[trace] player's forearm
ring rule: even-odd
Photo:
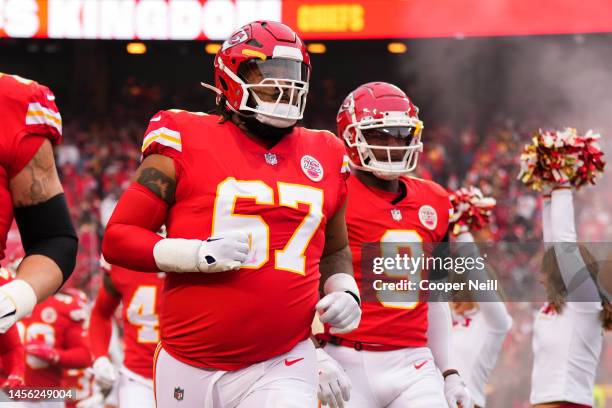
[[[331,276],[341,273],[353,276],[352,255],[348,245],[340,249],[321,258],[319,268],[321,276],[320,285],[320,292],[322,296],[325,294],[325,284]]]
[[[92,357],[87,347],[82,346],[78,347],[59,351],[59,359],[58,357],[57,365],[63,368],[85,368],[89,367],[92,363]]]
[[[89,328],[88,330],[92,353],[95,358],[107,355],[112,335],[112,317],[116,307],[111,303],[112,297],[102,288],[99,294],[93,309],[92,309]]]

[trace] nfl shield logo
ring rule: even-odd
[[[182,401],[184,397],[184,389],[180,388],[181,387],[176,387],[174,390],[174,398],[178,401]]]
[[[392,208],[391,213],[393,220],[397,221],[398,222],[402,220],[402,215],[399,209],[393,209]]]
[[[277,158],[275,154],[273,153],[265,153],[265,160],[267,164],[272,165],[276,165],[277,163]]]

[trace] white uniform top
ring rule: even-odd
[[[490,374],[496,364],[505,338],[512,325],[512,319],[499,295],[495,292],[479,296],[479,302],[478,307],[467,312],[462,316],[453,314],[452,344],[454,362],[462,378],[465,382],[473,398],[474,404],[481,407],[485,407],[485,388]],[[470,233],[463,233],[456,238],[458,252],[460,256],[471,257],[481,256]],[[486,269],[481,269],[476,269],[469,271],[469,279],[483,281],[491,278]],[[461,245],[466,242],[469,245]]]
[[[530,402],[534,404],[560,401],[593,406],[593,390],[597,368],[601,353],[603,340],[603,331],[600,319],[601,302],[584,300],[596,300],[599,295],[595,284],[592,279],[586,279],[569,293],[568,300],[560,315],[556,313],[547,305],[542,308],[535,319],[533,342],[534,361]],[[555,244],[557,242],[576,242],[572,190],[555,190],[552,195],[552,200],[544,202],[544,218],[545,240],[552,240],[557,260],[562,277],[567,287],[568,282],[581,281],[575,277],[585,266],[577,247],[575,251],[568,251],[568,247]]]
[[[473,309],[462,316],[453,314],[453,328],[452,337],[455,363],[460,374],[465,382],[473,398],[474,404],[480,407],[485,407],[485,388],[490,374],[496,364],[505,338],[512,324],[512,320],[506,309],[505,305],[501,302],[481,302],[478,309]]]

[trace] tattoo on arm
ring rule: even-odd
[[[11,189],[13,197],[13,202],[16,207],[30,206],[46,202],[47,200],[63,191],[55,166],[53,151],[50,143],[45,142],[31,160],[11,182]]]
[[[144,168],[137,180],[137,182],[147,188],[170,205],[174,200],[176,185],[176,181],[157,169],[152,167]]]

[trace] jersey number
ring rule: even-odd
[[[248,258],[242,268],[260,269],[269,259],[270,233],[269,226],[260,215],[235,214],[234,210],[238,198],[250,198],[255,200],[256,204],[265,205],[275,205],[274,189],[260,180],[247,181],[228,178],[218,185],[215,202],[212,229],[212,235],[219,234],[228,231],[245,231],[249,234],[250,250]],[[321,189],[303,185],[277,182],[278,200],[278,205],[297,209],[300,203],[308,205],[309,211],[297,228],[283,249],[274,251],[274,268],[303,275],[306,269],[305,252],[321,221],[323,216],[322,212],[324,195]]]
[[[409,257],[419,258],[423,252],[422,238],[416,230],[387,230],[380,240],[381,244],[381,255],[385,258],[393,258],[399,253],[407,253]],[[383,292],[378,291],[377,298],[384,307],[400,309],[414,309],[420,302],[412,300],[418,297],[418,291],[394,292],[387,291]],[[412,274],[405,270],[386,269],[384,273],[387,277],[405,279],[414,282],[418,285],[421,273],[420,268]]]
[[[138,327],[137,341],[140,343],[155,343],[159,342],[159,318],[156,312],[156,308],[157,286],[139,286],[132,297],[126,312],[127,320],[133,325]]]
[[[22,322],[18,322],[18,328],[23,344],[28,344],[41,338],[45,344],[51,347],[55,347],[56,339],[56,335],[54,327],[48,324],[35,322],[27,326]],[[49,367],[49,363],[31,355],[27,354],[25,360],[28,366],[33,369],[41,369]]]

